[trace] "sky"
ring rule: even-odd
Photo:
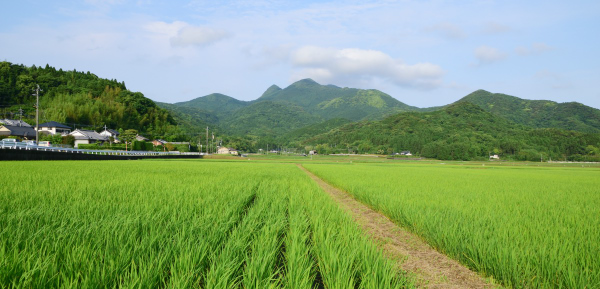
[[[542,99],[564,102],[576,101],[600,109],[600,31],[600,1],[502,1],[484,0],[462,1],[392,1],[307,1],[247,0],[217,1],[96,0],[74,1],[21,0],[3,2],[0,23],[0,60],[30,66],[51,66],[65,70],[89,71],[101,77],[125,82],[129,90],[141,92],[152,100],[171,103],[189,100],[213,93],[222,93],[241,100],[255,100],[273,83],[283,88],[300,79],[311,78],[319,83],[363,89],[378,89],[407,104],[420,107],[440,106],[453,102],[478,89],[507,94],[526,99]]]

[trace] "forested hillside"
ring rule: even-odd
[[[167,110],[160,108],[152,101],[139,92],[134,92],[127,90],[125,83],[114,80],[103,79],[89,72],[57,70],[49,65],[42,67],[18,65],[7,62],[0,62],[0,104],[2,108],[3,117],[12,118],[18,118],[17,113],[21,107],[24,112],[24,120],[35,125],[34,117],[35,113],[33,91],[37,83],[42,90],[40,94],[40,122],[55,121],[79,128],[99,129],[105,125],[110,128],[117,129],[135,129],[150,136],[175,137],[184,133],[176,127],[176,122]]]
[[[556,129],[534,129],[510,121],[485,111],[478,106],[467,102],[460,102],[437,111],[422,113],[411,112],[394,115],[379,121],[367,121],[349,124],[307,140],[303,143],[315,146],[324,153],[352,151],[362,153],[374,153],[387,154],[407,150],[425,157],[450,160],[467,160],[487,158],[490,154],[496,154],[515,159],[532,161],[551,158],[555,160],[586,160],[599,159],[600,134],[592,134]]]
[[[185,125],[192,131],[196,131],[206,124],[220,129],[223,133],[241,136],[248,134],[255,136],[272,137],[279,137],[302,127],[326,120],[338,118],[353,121],[367,119],[376,120],[398,112],[419,110],[418,108],[409,106],[378,90],[366,90],[350,88],[342,88],[332,85],[321,85],[310,79],[304,79],[294,83],[284,89],[274,85],[268,88],[258,99],[251,101],[241,101],[226,95],[215,93],[188,101],[171,104],[158,103],[161,107],[171,110],[178,122],[187,123],[192,119],[201,125],[195,128]]]
[[[528,100],[504,94],[497,93],[493,93],[483,90],[477,90],[457,102],[469,102],[477,105],[487,111],[510,120],[514,122],[537,128],[558,128],[583,132],[600,133],[600,110],[576,102],[558,103],[546,100]]]

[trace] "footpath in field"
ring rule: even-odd
[[[348,194],[330,185],[309,171],[299,164],[296,165],[317,183],[342,207],[350,212],[353,217],[374,240],[381,246],[385,253],[398,262],[400,268],[414,274],[417,278],[419,287],[434,288],[495,288],[499,285],[488,284],[483,278],[459,263],[438,252],[417,236],[405,230],[394,223],[384,215],[371,209],[353,198]]]

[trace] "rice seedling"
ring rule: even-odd
[[[293,164],[271,164],[207,161],[69,161],[63,162],[0,162],[3,173],[0,194],[0,287],[13,288],[102,287],[235,288],[311,288],[315,287],[338,288],[347,285],[375,288],[371,280],[385,280],[383,284],[411,285],[403,283],[403,277],[362,234],[358,226],[301,171]]]
[[[600,207],[600,172],[596,168],[508,167],[483,168],[466,165],[370,164],[306,164],[305,167],[328,182],[349,192],[356,198],[388,216],[394,221],[420,235],[436,248],[475,270],[493,277],[508,286],[519,288],[594,288],[600,286]]]

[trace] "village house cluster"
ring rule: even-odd
[[[65,136],[70,135],[74,137],[74,147],[77,148],[82,144],[89,144],[110,142],[115,143],[119,143],[121,142],[119,138],[120,133],[116,130],[105,128],[102,132],[98,132],[91,130],[77,129],[73,130],[68,126],[54,121],[38,124],[38,131],[40,135],[43,134],[58,135]],[[25,140],[35,140],[36,136],[35,127],[21,120],[0,119],[0,136],[5,136],[16,137]],[[155,145],[163,145],[167,143],[166,141],[158,139],[151,142]],[[136,135],[136,141],[148,141],[150,140],[141,135]]]

